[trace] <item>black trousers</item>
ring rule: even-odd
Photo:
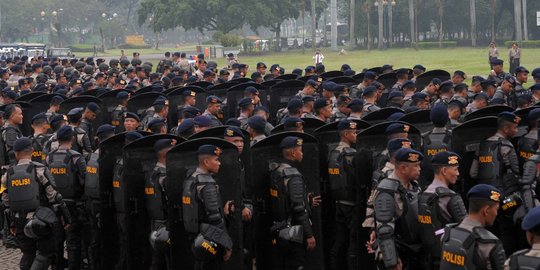
[[[171,269],[170,261],[170,249],[166,250],[160,250],[152,249],[152,261],[150,269],[153,270],[166,270]],[[165,221],[152,221],[151,228],[152,231],[155,231],[165,226]]]
[[[102,269],[101,262],[101,253],[100,248],[101,244],[100,237],[100,230],[101,232],[98,216],[100,212],[99,202],[95,200],[89,200],[87,203],[86,212],[88,221],[85,224],[85,232],[87,232],[84,237],[85,242],[87,246],[87,251],[89,266],[91,270],[95,270]]]
[[[358,219],[355,211],[356,207],[337,203],[336,206],[336,221],[335,236],[336,238],[333,246],[330,252],[330,264],[332,270],[343,269],[350,269],[348,270],[358,269],[358,248],[359,244],[358,233]]]
[[[126,213],[117,213],[116,216],[117,226],[118,232],[118,236],[119,254],[117,263],[115,269],[118,270],[126,270],[128,266],[127,262],[128,258],[128,233],[126,223],[127,225]]]
[[[306,250],[304,245],[297,243],[278,239],[275,246],[273,246],[271,255],[272,257],[272,270],[295,270],[299,269],[304,266],[305,260]]]
[[[28,237],[24,234],[24,224],[20,224],[22,225],[16,227],[16,232],[15,236],[19,243],[22,254],[20,261],[20,269],[23,270],[35,269],[38,270],[46,270],[53,261],[55,257],[55,252],[56,250],[54,238],[54,234],[52,232],[48,235],[45,236],[38,239],[32,239]]]

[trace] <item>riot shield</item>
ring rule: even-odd
[[[380,75],[377,79],[378,82],[384,85],[387,90],[390,90],[392,87],[397,81],[396,73],[394,72],[390,73],[388,73]]]
[[[103,116],[103,123],[106,123],[111,124],[112,119],[111,118],[111,114],[118,105],[118,102],[116,98],[116,95],[123,90],[119,90],[121,91],[109,91],[102,94],[98,97],[102,102],[103,106],[102,110],[104,111]]]
[[[332,78],[344,76],[344,73],[341,71],[333,70],[335,71],[330,71],[320,74],[320,77],[327,79],[332,79]]]
[[[312,135],[314,135],[316,129],[317,129],[325,125],[325,122],[321,120],[314,118],[301,118],[304,122],[304,124],[303,129],[305,133]],[[276,126],[271,130],[271,134],[274,134],[284,132],[284,124],[280,124]]]
[[[48,94],[44,95],[41,95],[31,100],[30,103],[32,106],[30,110],[31,110],[31,114],[32,116],[42,112],[46,112],[49,109],[51,100],[55,96],[60,96],[65,99],[66,99],[66,97],[62,95],[54,94]]]
[[[288,136],[296,136],[303,139],[303,158],[299,170],[302,174],[308,191],[316,195],[320,194],[320,177],[318,168],[314,168],[319,164],[319,153],[317,140],[312,136],[306,133],[290,132],[283,132],[271,136],[256,143],[250,150],[251,177],[254,187],[253,191],[254,195],[254,222],[256,246],[257,270],[264,270],[271,269],[272,263],[272,257],[270,256],[272,249],[272,242],[270,230],[273,220],[270,207],[270,195],[269,191],[270,175],[269,164],[282,158],[279,146],[282,139]],[[324,241],[322,234],[321,209],[320,207],[312,209],[311,214],[312,227],[317,243],[316,249],[312,251],[307,251],[304,269],[308,270],[315,269],[324,269],[324,260],[323,251]]]
[[[417,89],[420,90],[424,89],[434,78],[438,78],[439,79],[443,82],[444,81],[450,80],[451,76],[447,71],[443,70],[430,70],[418,76],[415,81]]]
[[[162,94],[154,92],[149,92],[151,93],[146,93],[137,95],[132,97],[128,102],[128,103],[127,107],[128,111],[136,113],[141,119],[142,120],[143,119],[145,115],[144,114],[146,110],[150,107],[151,107],[154,102],[158,97],[163,96]]]
[[[44,95],[48,94],[44,92],[32,92],[25,94],[20,96],[20,97],[15,100],[17,101],[29,102],[33,99],[43,95]]]
[[[194,171],[198,167],[197,154],[198,147],[205,144],[209,144],[217,146],[221,148],[223,152],[220,158],[221,166],[218,174],[213,176],[219,186],[219,190],[224,204],[228,199],[239,203],[242,199],[241,189],[239,179],[240,168],[238,152],[236,146],[224,140],[215,138],[200,138],[187,141],[178,145],[169,151],[167,155],[167,186],[169,217],[168,228],[170,235],[172,247],[172,269],[193,269],[194,261],[193,255],[191,251],[192,237],[184,229],[182,217],[182,193],[183,183]],[[242,223],[240,211],[237,209],[229,221],[227,230],[233,241],[233,247],[231,259],[223,265],[223,269],[243,269]]]
[[[237,85],[237,83],[229,81],[230,82],[222,83],[224,84],[215,85],[211,87],[206,90],[208,94],[208,95],[212,95],[216,96],[222,100],[223,102],[222,106],[225,106],[227,103],[227,90],[232,87],[236,85]],[[206,101],[205,104],[206,106]]]
[[[356,84],[359,84],[363,81],[365,74],[364,72],[356,74],[352,77],[355,80]]]
[[[380,123],[386,121],[388,117],[397,112],[401,112],[403,113],[405,112],[401,109],[396,107],[387,107],[381,109],[377,111],[372,112],[369,114],[363,117],[362,120],[366,121],[373,125],[373,124]]]
[[[375,73],[380,75],[382,72],[382,67],[373,67],[369,69],[366,71],[370,71],[375,72]]]
[[[180,106],[184,105],[183,98],[183,92],[187,90],[192,91],[196,93],[195,97],[196,103],[195,107],[203,111],[206,109],[206,92],[202,88],[194,86],[186,86],[188,87],[177,88],[167,94],[167,98],[169,101],[169,108],[168,119],[169,129],[177,125],[180,111],[179,110]]]
[[[323,199],[321,206],[321,214],[323,222],[322,230],[324,237],[325,235],[323,248],[325,257],[326,269],[330,269],[329,260],[330,251],[335,241],[335,199],[332,195],[329,184],[328,165],[329,155],[331,150],[336,148],[340,140],[339,133],[337,127],[339,122],[333,122],[320,127],[315,130],[315,136],[319,143],[319,152],[321,183],[321,195]],[[357,129],[360,131],[371,126],[367,122],[360,120],[352,120],[357,123]]]
[[[329,81],[331,81],[337,84],[342,84],[347,86],[350,87],[354,85],[356,85],[359,83],[356,83],[355,79],[354,79],[350,77],[345,76],[341,76],[339,77],[335,77],[328,80]]]
[[[225,119],[237,116],[238,108],[238,103],[244,96],[244,92],[246,88],[250,86],[256,88],[259,92],[259,97],[262,105],[267,106],[267,93],[266,88],[258,84],[251,82],[247,82],[249,83],[244,83],[236,85],[228,89],[226,94],[227,100],[227,113],[224,118]]]
[[[207,88],[212,87],[215,85],[209,82],[203,81],[197,81],[199,82],[195,82],[188,85],[191,86],[196,86],[200,87],[204,89],[209,89]]]
[[[283,80],[278,80],[272,79],[274,80],[265,81],[261,83],[261,85],[267,88],[269,88],[278,83],[282,81]]]
[[[299,77],[295,74],[285,74],[274,78],[274,79],[287,80],[295,80]]]
[[[154,92],[151,85],[150,86],[146,86],[141,88],[133,93],[133,96],[135,96],[148,93]]]
[[[466,115],[465,114],[464,121],[466,122],[475,119],[488,116],[497,116],[499,113],[504,112],[511,112],[515,110],[511,107],[504,105],[491,105],[476,111],[470,113]]]
[[[241,84],[246,83],[252,81],[251,78],[243,77],[235,79],[228,81],[233,83],[236,84]]]
[[[91,96],[97,97],[98,93],[97,95],[98,90],[97,88],[95,89],[91,89],[83,92],[82,95]]]
[[[392,121],[390,122],[384,122],[373,125],[362,131],[358,133],[357,140],[357,150],[365,149],[370,151],[374,153],[379,153],[385,150],[387,146],[388,139],[385,133],[386,128],[391,124],[396,123],[400,123],[405,124],[410,126],[408,139],[413,143],[413,148],[417,150],[421,151],[421,135],[420,130],[413,126],[405,122],[399,121]]]
[[[471,164],[475,157],[475,153],[479,146],[480,142],[495,134],[497,130],[497,117],[491,116],[487,116],[474,119],[466,122],[456,127],[452,131],[452,151],[458,153],[462,159],[459,166],[460,176],[461,176],[454,189],[462,195],[462,197],[465,197],[468,190],[475,184],[474,180],[470,178],[470,174],[469,172]]]
[[[174,86],[176,87],[172,87],[167,89],[162,92],[163,95],[168,95],[169,93],[178,89],[182,87],[179,86]]]
[[[430,110],[420,110],[418,111],[412,112],[404,115],[398,120],[401,121],[406,122],[416,127],[423,134],[433,129],[433,123],[431,122],[430,115]]]
[[[517,116],[521,118],[521,120],[518,126],[518,132],[514,138],[516,138],[520,137],[524,135],[528,132],[528,114],[531,110],[535,109],[540,108],[540,106],[534,106],[523,109],[519,109],[514,112]]]
[[[270,122],[274,121],[277,111],[282,108],[286,108],[288,103],[290,99],[296,95],[300,90],[302,90],[305,84],[304,82],[296,80],[292,80],[288,81],[282,81],[274,85],[270,88],[269,95],[269,104],[270,118]]]
[[[158,134],[145,137],[132,142],[123,148],[124,169],[123,178],[126,179],[124,187],[128,195],[127,220],[127,230],[129,236],[137,236],[128,238],[128,269],[149,269],[152,258],[151,252],[148,252],[151,248],[148,241],[151,230],[148,214],[145,205],[145,181],[152,173],[156,163],[156,153],[153,146],[157,140],[164,139],[174,139],[177,143],[181,143],[186,140],[177,136],[166,134]]]
[[[60,103],[60,110],[59,112],[63,114],[67,114],[71,109],[75,108],[80,107],[84,108],[89,102],[93,102],[100,106],[101,110],[97,114],[96,119],[92,122],[92,126],[94,131],[95,132],[103,122],[104,114],[107,114],[103,107],[102,101],[98,98],[91,96],[87,96],[81,95],[83,96],[73,97],[69,98]],[[92,134],[88,134],[90,140],[93,140]]]

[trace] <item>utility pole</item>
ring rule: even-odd
[[[331,0],[330,6],[330,10],[331,30],[331,50],[333,51],[337,51],[337,0]]]
[[[470,0],[470,11],[471,29],[471,34],[472,46],[475,47],[476,47],[476,11],[476,0]]]
[[[528,40],[528,33],[527,16],[527,0],[522,0],[522,9],[523,27],[523,34],[524,40]]]
[[[316,13],[316,5],[315,0],[312,0],[311,3],[311,36],[312,42],[311,40],[312,46],[312,50],[315,51],[316,45],[316,35],[317,25],[316,20],[317,22]]]
[[[514,0],[514,12],[515,32],[515,38],[517,42],[522,41],[523,37],[522,35],[521,18],[521,0]]]
[[[414,4],[414,0],[410,0],[408,1],[409,11],[410,30],[410,36],[411,44],[415,42],[416,42],[416,35],[414,19],[415,20]]]
[[[350,36],[349,45],[349,50],[353,50],[354,49],[356,44],[355,35],[355,9],[356,11],[355,4],[356,0],[350,0],[350,11],[349,30],[349,38]]]

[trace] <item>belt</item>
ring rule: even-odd
[[[341,204],[349,206],[355,206],[355,203],[351,201],[342,200],[338,200],[337,199],[336,204]]]

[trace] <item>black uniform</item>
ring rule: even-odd
[[[93,152],[92,150],[92,146],[89,134],[80,127],[73,127],[74,132],[74,136],[75,142],[72,147],[73,150],[82,154],[84,156],[82,157],[87,157]]]
[[[336,239],[331,250],[331,260],[330,264],[333,269],[358,269],[358,210],[356,204],[356,189],[355,184],[356,180],[356,176],[354,172],[354,162],[353,160],[356,150],[344,142],[340,142],[338,146],[330,153],[328,166],[329,170],[329,180],[332,194],[336,201]]]
[[[2,156],[0,159],[0,165],[12,165],[16,163],[15,155],[13,151],[13,145],[16,140],[22,137],[22,133],[16,125],[12,125],[6,122],[0,130],[0,136],[1,142],[0,147],[3,147],[0,152]]]
[[[166,203],[165,186],[166,169],[165,165],[161,163],[157,163],[150,175],[147,175],[145,183],[145,201],[146,207],[151,223],[151,230],[155,232],[166,225],[167,215],[166,210],[167,208]],[[170,259],[169,254],[165,254],[157,249],[152,249],[152,264],[150,269],[154,270],[163,269],[170,269]]]
[[[279,269],[296,270],[303,266],[305,261],[305,253],[304,240],[314,236],[313,231],[311,227],[309,203],[307,199],[306,189],[303,177],[297,168],[298,164],[288,160],[284,160],[280,163],[272,163],[271,180],[270,186],[271,204],[272,213],[274,224],[271,229],[273,241],[272,259],[273,265],[272,269],[278,270]]]
[[[21,250],[23,254],[20,261],[20,268],[24,270],[31,269],[35,269],[46,270],[54,259],[56,250],[54,235],[51,228],[59,225],[58,221],[54,213],[50,214],[52,212],[51,208],[56,208],[63,211],[63,217],[66,224],[71,223],[70,216],[67,210],[60,194],[57,190],[55,182],[49,170],[42,164],[34,162],[30,160],[19,160],[17,164],[11,167],[2,178],[2,187],[7,188],[2,194],[2,201],[4,205],[9,211],[9,226],[15,228],[16,233],[16,237],[19,242]],[[40,231],[38,239],[32,239],[25,234],[25,225],[32,219],[39,219],[42,223],[41,229],[35,231]],[[35,217],[36,212],[40,212],[40,217]]]
[[[81,249],[81,238],[82,222],[81,217],[84,216],[84,203],[81,199],[84,191],[85,180],[86,162],[79,152],[60,146],[57,150],[51,152],[47,157],[47,164],[52,174],[55,178],[59,193],[62,195],[72,217],[72,225],[70,229],[66,231],[66,242],[68,257],[69,268],[76,269],[80,269],[82,260]],[[59,249],[59,257],[63,257],[63,249]]]

